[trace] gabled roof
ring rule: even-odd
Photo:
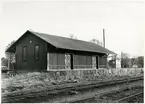
[[[43,33],[33,32],[35,31],[29,31],[28,29],[29,32],[35,35],[48,43],[49,43],[54,46],[58,48],[64,49],[75,50],[81,51],[92,52],[104,53],[108,54],[106,53],[111,54],[115,54],[115,53],[101,46],[94,43],[80,40],[68,38],[57,36],[47,34]],[[14,45],[11,46],[6,50],[8,53],[9,49],[10,48]],[[15,45],[16,43],[21,37],[14,43]]]

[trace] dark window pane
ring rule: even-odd
[[[39,60],[39,45],[36,45],[35,48],[35,60]]]
[[[23,49],[23,53],[22,51],[23,57],[23,61],[26,61],[27,59],[27,46],[24,46]]]

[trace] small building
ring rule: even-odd
[[[121,56],[117,55],[116,58],[116,68],[121,68]]]
[[[16,71],[42,71],[57,70],[82,69],[91,69],[106,68],[107,66],[107,56],[110,54],[115,54],[115,53],[101,46],[91,42],[87,42],[85,41],[68,38],[40,33],[32,31],[27,30],[16,42],[9,47],[6,51],[7,52],[15,53],[16,57],[16,63],[15,67]]]

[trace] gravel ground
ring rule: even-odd
[[[120,102],[123,103],[144,103],[144,99],[143,95],[145,94],[140,94],[142,95],[139,95],[130,99],[129,99],[126,101],[124,102]]]
[[[113,103],[115,101],[131,95],[133,95],[139,92],[142,92],[143,91],[143,87],[139,86],[140,87],[135,87],[127,89],[120,91],[116,91],[106,94],[103,95],[98,97],[95,97],[88,99],[76,102],[79,103]],[[137,101],[138,102],[143,103],[142,99],[144,98],[142,97],[139,98],[141,99],[131,99],[128,101],[122,102],[125,103],[129,103],[127,102],[132,103],[133,103]]]

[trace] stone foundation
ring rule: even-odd
[[[118,76],[137,76],[142,74],[143,72],[143,68],[119,68],[117,69],[98,69],[80,70],[82,69],[78,70],[80,69],[74,70],[67,70],[53,71],[49,71],[47,72],[51,78],[53,78],[55,80],[59,79],[60,81],[60,79],[63,80],[67,80],[72,79],[70,80],[74,79],[72,80],[77,79],[87,79],[92,80],[90,79],[104,78],[102,79],[106,78]]]

